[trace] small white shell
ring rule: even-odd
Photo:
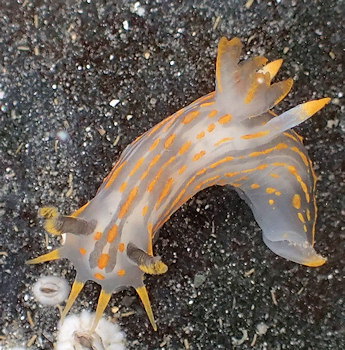
[[[52,276],[43,276],[34,284],[32,290],[34,295],[38,302],[44,305],[56,305],[62,303],[67,297],[70,291],[70,287],[66,280],[58,277]]]

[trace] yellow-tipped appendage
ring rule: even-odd
[[[90,331],[91,331],[91,333],[95,331],[96,328],[98,323],[102,316],[105,309],[108,304],[112,294],[111,293],[107,293],[102,289],[99,297],[97,306],[96,311],[95,317]]]
[[[332,100],[329,98],[324,98],[320,99],[311,101],[305,103],[301,106],[304,112],[307,116],[310,116],[314,114],[324,107],[327,104]]]
[[[71,308],[74,302],[78,296],[84,286],[84,283],[76,280],[73,284],[71,290],[70,294],[67,301],[66,305],[62,313],[61,317],[61,321],[62,323],[64,319],[67,314]]]
[[[26,260],[26,264],[36,264],[49,261],[55,260],[60,258],[60,253],[59,248],[48,253],[27,261]]]
[[[274,76],[275,77],[279,70],[283,62],[283,59],[278,59],[276,60],[271,62],[265,65],[260,71],[263,73],[264,73],[268,72],[270,76],[270,80],[273,80]]]
[[[151,324],[154,330],[157,331],[157,327],[153,314],[150,301],[148,295],[147,291],[145,286],[141,286],[143,287],[136,288],[136,290],[143,304],[148,317]]]

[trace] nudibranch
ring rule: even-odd
[[[179,207],[199,191],[214,185],[231,185],[249,205],[257,222],[262,229],[264,242],[273,252],[287,259],[303,265],[314,267],[324,264],[326,260],[314,250],[315,225],[317,213],[315,197],[315,177],[310,159],[299,136],[290,129],[306,120],[331,101],[328,97],[301,104],[279,115],[270,110],[287,95],[292,86],[292,79],[271,84],[282,63],[281,59],[268,63],[265,57],[260,56],[239,62],[242,45],[238,37],[229,41],[223,37],[219,43],[216,64],[216,89],[167,118],[146,132],[126,148],[92,200],[69,216],[60,215],[55,207],[43,207],[39,213],[45,220],[45,229],[52,234],[66,234],[65,243],[58,249],[29,261],[33,264],[66,257],[72,262],[77,272],[62,318],[67,314],[86,281],[93,280],[102,286],[92,328],[94,330],[113,293],[127,287],[135,288],[143,304],[153,328],[157,329],[147,291],[143,283],[144,274],[160,274],[167,271],[167,267],[161,259],[153,254],[153,239],[157,231]]]

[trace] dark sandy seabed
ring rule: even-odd
[[[105,316],[115,317],[111,310],[118,306],[120,315],[135,311],[133,315],[120,318],[119,323],[128,336],[128,349],[341,349],[345,349],[344,304],[344,219],[345,207],[344,184],[344,23],[345,1],[255,1],[251,4],[240,1],[96,1],[0,0],[0,98],[0,170],[0,243],[1,287],[0,349],[31,342],[31,349],[52,349],[59,315],[57,308],[42,308],[32,296],[31,287],[40,275],[64,276],[71,283],[75,275],[74,267],[66,260],[31,266],[24,265],[25,261],[59,245],[59,240],[45,234],[37,214],[39,206],[50,204],[67,214],[93,197],[98,187],[126,145],[165,117],[214,89],[216,45],[221,36],[239,36],[245,44],[244,54],[265,54],[269,59],[284,58],[285,62],[278,79],[294,77],[294,90],[276,110],[281,111],[308,100],[328,96],[332,98],[332,103],[297,129],[303,137],[318,176],[317,192],[319,211],[316,249],[329,259],[321,268],[307,268],[277,257],[262,242],[260,230],[246,204],[229,188],[214,187],[201,192],[181,208],[161,230],[155,250],[169,266],[168,274],[146,278],[159,330],[153,333],[140,303],[132,289],[114,295]],[[94,309],[100,286],[88,283],[72,310]],[[66,131],[70,138],[64,143],[57,136],[59,131]],[[257,334],[258,324],[268,329],[265,334]],[[110,106],[111,100],[121,100],[115,107]],[[245,333],[249,338],[236,346]]]

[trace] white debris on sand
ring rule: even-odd
[[[57,337],[56,350],[71,350],[88,348],[95,350],[125,350],[125,335],[117,324],[113,323],[102,318],[99,322],[94,333],[90,333],[90,329],[95,315],[85,310],[79,315],[71,315],[67,317],[59,328],[59,332]]]

